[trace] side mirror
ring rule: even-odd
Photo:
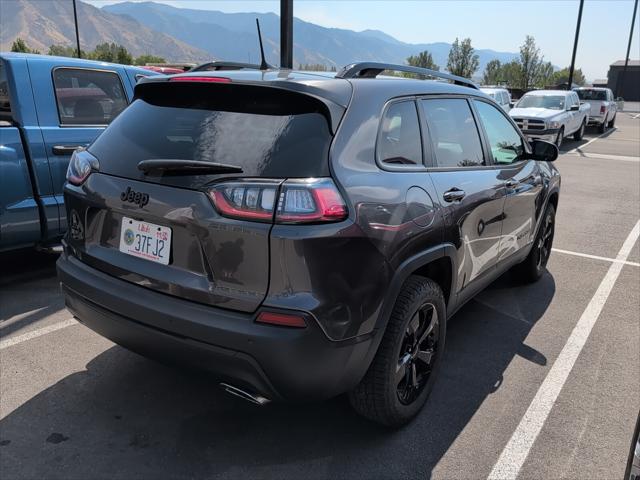
[[[549,162],[555,161],[558,157],[559,153],[558,147],[553,143],[543,140],[534,140],[530,142],[532,149],[532,153],[530,156],[530,158],[535,160]]]
[[[580,107],[579,105],[573,105],[570,107],[570,111],[578,111]]]

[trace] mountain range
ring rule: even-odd
[[[197,62],[217,59],[221,60],[259,62],[259,53],[255,19],[259,18],[268,62],[275,65],[279,64],[279,17],[272,13],[225,13],[217,11],[178,8],[156,2],[124,2],[97,8],[79,1],[78,12],[82,48],[91,49],[101,42],[113,42],[121,44],[135,55],[147,53],[158,55],[169,61]],[[428,49],[435,62],[444,70],[451,44],[445,42],[418,44],[404,43],[379,30],[356,31],[324,27],[294,18],[294,64],[321,64],[338,67],[357,61],[377,61],[403,64],[409,56]],[[0,0],[0,49],[7,50],[16,37],[21,37],[33,48],[46,52],[51,44],[75,45],[71,2],[64,0]],[[481,74],[487,62],[493,59],[507,62],[517,57],[516,53],[477,49],[480,65],[477,75]]]

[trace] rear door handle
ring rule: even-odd
[[[56,145],[52,147],[52,151],[54,155],[71,155],[76,149],[85,147],[85,145]]]
[[[450,202],[460,201],[467,195],[464,191],[454,187],[447,191],[443,194],[443,199],[447,202],[452,203]]]

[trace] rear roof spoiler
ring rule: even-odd
[[[361,62],[348,65],[344,67],[336,74],[336,78],[350,79],[359,78],[375,78],[381,73],[386,70],[397,71],[438,78],[448,80],[455,84],[475,89],[479,89],[478,85],[466,78],[438,71],[417,67],[405,65],[381,63],[377,62]]]
[[[302,95],[314,100],[324,107],[332,134],[336,132],[346,108],[335,95],[322,95],[317,93],[318,89],[313,86],[300,83],[284,81],[261,81],[241,80],[232,77],[229,82],[216,82],[208,84],[209,88],[222,89],[226,90],[230,88],[269,88],[291,94]],[[133,100],[144,99],[156,89],[173,84],[177,85],[188,86],[190,82],[182,81],[171,81],[175,78],[185,79],[190,77],[191,71],[186,74],[171,76],[160,75],[141,78],[135,87]],[[193,84],[207,85],[199,80],[206,76],[202,73],[202,76],[193,76]],[[207,75],[207,77],[216,78],[216,77]]]

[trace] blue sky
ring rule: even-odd
[[[546,59],[561,67],[570,65],[579,1],[574,0],[379,0],[294,0],[294,16],[323,26],[357,30],[372,29],[382,30],[400,40],[412,43],[451,42],[457,37],[470,37],[474,47],[516,52],[527,34],[534,36]],[[634,0],[585,0],[576,65],[582,69],[588,79],[606,78],[609,64],[625,57]],[[279,12],[279,2],[270,0],[247,1],[241,0],[154,0],[178,7],[217,10],[228,12]],[[639,20],[637,15],[630,58],[640,59]],[[119,0],[84,0],[98,7],[119,2]]]

